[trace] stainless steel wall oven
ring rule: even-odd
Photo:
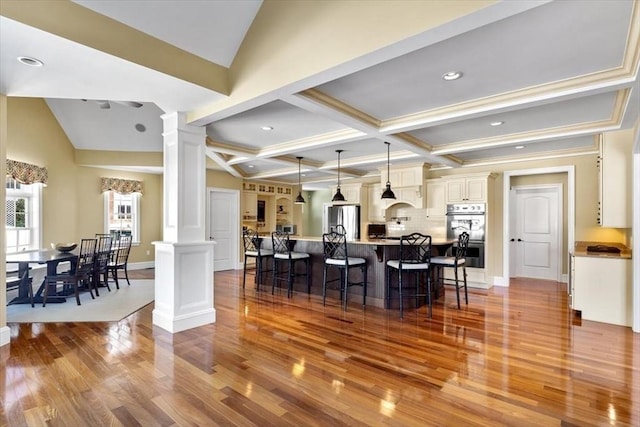
[[[484,259],[486,218],[486,204],[479,204],[466,203],[464,204],[451,204],[447,205],[447,239],[457,239],[462,232],[467,232],[469,235],[469,244],[466,257],[466,265],[469,267],[484,268],[485,263]],[[457,250],[455,244],[453,250]]]

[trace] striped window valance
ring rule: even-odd
[[[142,194],[143,192],[143,185],[142,181],[130,180],[115,178],[106,178],[104,176],[101,180],[101,192],[110,191],[114,191],[121,194],[139,193]]]
[[[27,163],[8,159],[6,161],[6,167],[7,171],[6,174],[22,184],[28,184],[41,183],[46,186],[48,181],[48,173],[46,167],[41,167]]]

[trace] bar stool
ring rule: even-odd
[[[460,288],[464,288],[465,298],[465,303],[468,304],[467,277],[465,259],[469,241],[469,233],[463,232],[458,237],[458,245],[453,247],[455,254],[454,256],[439,256],[431,258],[431,264],[437,268],[437,278],[438,286],[447,284],[456,286],[457,305],[460,310]],[[454,279],[448,279],[444,278],[443,269],[447,267],[454,269]],[[462,283],[460,282],[459,277],[458,267],[462,267],[463,277]]]
[[[323,234],[324,269],[323,274],[323,304],[325,306],[327,283],[340,280],[340,297],[343,305],[343,309],[346,310],[348,301],[348,288],[351,286],[363,286],[363,308],[366,304],[367,286],[367,261],[363,258],[349,257],[347,247],[346,234],[334,231]],[[349,282],[349,268],[360,268],[364,279],[360,282]],[[327,273],[329,267],[339,268],[340,278],[327,281]]]
[[[287,297],[292,297],[293,285],[295,277],[302,276],[306,277],[308,293],[310,294],[311,284],[311,272],[310,255],[307,253],[297,252],[293,252],[290,245],[289,234],[278,231],[272,232],[272,246],[274,254],[272,294],[274,294],[276,282],[283,281],[287,283]],[[305,265],[305,269],[304,273],[295,273],[295,264],[302,260]],[[287,267],[285,271],[280,271],[283,264]]]
[[[262,238],[261,239],[256,231],[251,229],[243,230],[244,258],[243,285],[243,290],[245,287],[247,268],[247,258],[256,258],[256,272],[254,277],[256,285],[256,289],[260,291],[260,286],[262,282],[262,277],[264,273],[272,272],[272,269],[263,269],[263,262],[267,264],[269,259],[273,259],[273,251],[261,248]]]
[[[430,270],[431,242],[431,236],[418,233],[411,233],[413,234],[401,236],[399,249],[400,253],[399,259],[388,260],[386,268],[386,285],[387,291],[386,308],[389,308],[391,285],[391,271],[396,271],[398,276],[398,286],[400,313],[400,317],[403,318],[403,288],[413,288],[413,295],[416,299],[416,307],[419,303],[419,297],[425,296],[427,300],[429,317],[432,317],[431,285]],[[405,275],[410,273],[415,274],[415,281],[413,287],[407,286]],[[422,275],[426,276],[425,280],[426,284],[426,288],[425,292],[420,292],[420,279]]]

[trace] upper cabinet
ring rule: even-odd
[[[364,206],[367,205],[368,195],[366,189],[362,183],[356,183],[352,184],[341,184],[341,192],[345,199],[345,202],[336,202],[339,204],[359,204]],[[336,193],[337,188],[335,185],[332,189],[332,195]]]
[[[437,179],[430,179],[426,180],[426,202],[425,206],[427,210],[427,217],[431,217],[446,216],[446,193],[445,182],[441,179]]]
[[[487,190],[488,174],[483,174],[479,175],[468,175],[442,178],[445,180],[446,190],[446,203],[476,203],[487,202]]]
[[[292,188],[288,186],[276,186],[275,189],[275,194],[279,195],[278,196],[278,197],[285,196],[291,197],[292,193]]]
[[[389,203],[386,199],[381,199],[381,195],[383,191],[383,187],[377,183],[375,184],[370,184],[367,189],[368,195],[368,218],[370,222],[377,223],[383,223],[386,221],[385,214],[386,209]]]
[[[597,217],[597,221],[602,227],[621,228],[631,228],[632,224],[631,202],[632,186],[632,171],[633,129],[603,133],[600,143],[600,155],[598,159],[599,179],[599,202]]]
[[[407,203],[417,208],[424,208],[423,186],[426,173],[426,165],[423,163],[416,165],[408,165],[400,167],[395,167],[391,168],[388,175],[392,190],[396,196],[394,203]],[[386,168],[381,168],[381,189],[384,190],[387,180],[387,172]]]
[[[270,195],[276,194],[276,186],[271,184],[268,184],[258,183],[258,192],[267,195],[272,194]]]

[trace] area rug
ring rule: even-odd
[[[100,290],[100,296],[93,300],[87,291],[80,294],[81,305],[77,306],[74,295],[68,296],[66,303],[49,303],[43,308],[41,304],[37,304],[32,308],[30,304],[15,304],[7,306],[7,323],[47,323],[70,322],[107,322],[118,321],[131,314],[154,301],[154,280],[130,280],[131,286],[121,282],[119,290],[112,286],[111,293],[105,288]]]

